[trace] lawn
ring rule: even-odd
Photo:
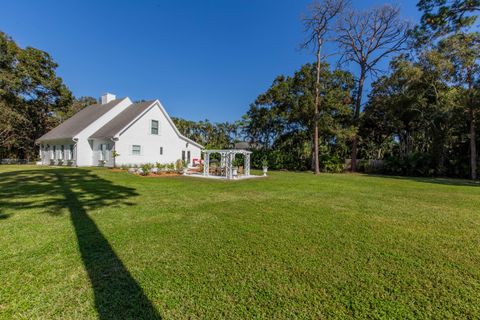
[[[106,169],[44,168],[29,166],[0,166],[0,318],[117,319],[163,318],[168,319],[198,318],[213,319],[270,318],[387,318],[480,318],[480,186],[459,180],[402,178],[358,175],[344,175],[274,172],[267,178],[232,182],[206,180],[186,177],[144,178]]]

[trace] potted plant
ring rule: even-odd
[[[266,158],[265,157],[262,161],[263,175],[263,176],[267,176],[268,166],[268,162]]]

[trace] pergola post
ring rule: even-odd
[[[204,176],[208,176],[209,174],[209,154],[210,156],[209,152],[205,152],[204,155],[204,167],[203,174]]]
[[[244,172],[245,176],[249,176],[250,174],[250,153],[244,153]]]
[[[231,152],[227,152],[226,155],[226,178],[228,179],[232,179],[233,175],[232,170],[232,154]]]
[[[222,152],[220,152],[221,158],[220,163],[220,167],[222,168],[226,166],[226,153]]]

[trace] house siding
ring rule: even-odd
[[[201,149],[197,146],[192,144],[179,136],[159,106],[156,104],[135,122],[125,129],[120,135],[116,145],[116,151],[120,154],[116,159],[116,165],[124,165],[150,163],[154,163],[158,162],[163,164],[174,162],[182,158],[182,151],[190,151],[191,155],[190,163],[191,165],[194,158],[200,159]],[[157,120],[159,124],[158,135],[151,134],[151,120]],[[132,155],[132,145],[141,145],[141,155]],[[161,146],[163,149],[163,154],[159,154]]]

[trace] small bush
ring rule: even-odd
[[[180,159],[178,159],[175,163],[175,169],[176,171],[180,171],[184,169],[186,166],[186,162]]]
[[[142,173],[140,174],[144,175],[148,175],[150,171],[153,166],[150,164],[146,163],[146,164],[141,165]]]
[[[330,156],[326,154],[320,156],[320,163],[321,169],[323,172],[332,173],[340,173],[344,171],[344,163],[339,157],[335,156]]]

